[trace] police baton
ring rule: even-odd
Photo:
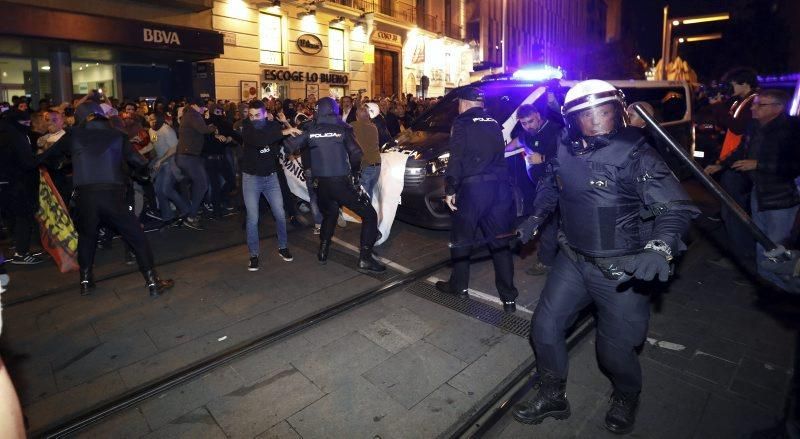
[[[653,118],[641,104],[633,104],[633,108],[652,130],[656,136],[668,145],[670,150],[689,166],[694,175],[712,194],[717,199],[734,212],[736,216],[747,228],[756,241],[768,252],[783,249],[777,245],[754,223],[752,219],[725,190],[720,187],[718,183],[704,173],[703,169],[688,154]],[[775,257],[775,259],[787,260],[791,258],[790,254],[784,250],[780,256]]]
[[[519,233],[515,230],[516,231],[501,234],[493,237],[481,239],[482,240],[465,241],[453,243],[448,243],[448,248],[452,249],[457,248],[479,246],[484,245],[497,240],[501,240],[511,238],[519,237]]]

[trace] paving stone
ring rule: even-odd
[[[139,408],[153,429],[158,429],[174,420],[183,416],[202,406],[209,401],[226,394],[244,385],[243,379],[229,366],[224,366],[197,379],[152,398],[141,404]]]
[[[689,358],[686,356],[682,356],[675,353],[675,351],[667,349],[649,345],[649,343],[645,343],[641,356],[644,356],[671,368],[677,371],[683,371],[687,369],[689,364]]]
[[[769,411],[759,406],[747,402],[738,398],[727,398],[712,394],[700,420],[694,438],[700,439],[717,437],[722,438],[750,438],[750,434],[758,430],[774,426],[777,422],[778,413]]]
[[[448,436],[445,432],[479,402],[477,396],[469,396],[445,383],[435,390],[406,414],[401,417],[389,420],[390,424],[388,436],[395,438],[430,438]]]
[[[214,305],[186,306],[173,320],[162,325],[147,327],[145,331],[159,350],[164,350],[197,338],[231,324],[231,318]]]
[[[717,357],[708,354],[697,352],[690,361],[687,370],[687,372],[724,386],[729,384],[736,370],[739,365]]]
[[[275,370],[285,368],[292,362],[307,354],[314,347],[303,337],[298,334],[267,348],[251,354],[231,364],[233,368],[242,379],[246,385],[261,379]]]
[[[30,431],[37,431],[60,420],[63,420],[103,401],[107,400],[114,395],[118,395],[125,391],[126,387],[117,372],[112,372],[64,391],[46,397],[22,409],[30,424]]]
[[[527,340],[508,333],[498,344],[494,346],[477,360],[449,380],[448,384],[468,395],[482,396],[487,394],[529,358],[533,355]]]
[[[448,353],[468,363],[472,363],[502,339],[505,333],[498,328],[465,316],[460,316],[446,326],[438,329],[424,338],[425,341],[434,345]]]
[[[358,376],[379,364],[389,357],[390,353],[357,332],[352,333],[318,349],[312,351],[302,357],[298,361],[293,363],[299,371],[326,393],[332,392],[337,387],[351,382],[354,377]]]
[[[208,403],[207,408],[227,436],[234,438],[245,437],[250,438],[266,430],[325,395],[296,369],[291,367],[286,369],[278,370],[263,380],[241,388]]]
[[[180,314],[175,313],[166,303],[162,303],[155,306],[145,306],[129,309],[122,312],[114,312],[92,321],[91,325],[98,337],[102,341],[108,341],[110,336],[124,332],[137,332],[148,328],[166,325],[180,318]]]
[[[778,391],[757,385],[751,382],[734,377],[729,389],[737,396],[745,399],[773,411],[778,412],[782,410],[785,404],[786,389]]]
[[[779,392],[786,389],[788,381],[791,376],[790,372],[773,364],[762,362],[749,357],[744,357],[736,373],[736,380],[745,380],[753,384]]]
[[[450,355],[433,345],[424,341],[419,341],[363,374],[364,378],[383,390],[408,409],[410,409],[441,385],[463,370],[468,364]]]
[[[98,345],[101,342],[90,325],[66,331],[51,331],[38,333],[36,339],[23,338],[5,343],[9,347],[5,354],[20,355],[26,355],[31,357],[45,359],[54,363],[60,364],[77,355],[85,350]]]
[[[595,337],[596,331],[593,331],[588,337],[571,351],[569,357],[568,387],[567,392],[571,393],[570,389],[576,385],[580,388],[591,389],[600,394],[604,394],[608,393],[611,386],[610,380],[602,371],[598,363],[596,351]]]
[[[62,363],[53,363],[53,371],[59,388],[64,389],[87,381],[108,372],[136,362],[153,354],[158,350],[144,331],[119,337],[87,349]]]
[[[43,398],[58,392],[57,388],[50,364],[46,359],[37,359],[26,356],[17,360],[10,356],[5,356],[5,363],[16,387],[20,403],[24,406]]]
[[[742,358],[747,348],[743,344],[715,337],[709,337],[699,343],[696,352],[700,352],[716,356],[717,357],[738,364]]]
[[[302,439],[299,435],[286,421],[283,421],[268,430],[260,434],[255,436],[254,439]]]
[[[76,437],[88,439],[96,438],[100,439],[113,438],[117,439],[138,438],[150,432],[150,430],[144,418],[138,410],[134,409],[124,411],[101,423],[79,433]]]
[[[360,330],[361,333],[374,342],[390,352],[395,353],[423,338],[433,330],[429,325],[417,315],[405,308],[400,309]]]
[[[225,439],[226,435],[222,431],[208,411],[204,407],[200,407],[191,412],[171,421],[165,425],[142,437],[144,439],[161,439],[184,438],[192,438]]]
[[[356,375],[348,385],[338,387],[329,394],[290,417],[287,421],[303,439],[346,438],[364,438],[387,437],[390,425],[393,421],[403,418],[407,412],[404,407],[363,378]]]

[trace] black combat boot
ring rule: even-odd
[[[516,405],[513,410],[513,417],[518,421],[527,424],[539,424],[545,419],[549,417],[559,420],[567,419],[570,415],[570,407],[565,393],[566,381],[556,377],[550,372],[544,370],[541,374],[540,386],[537,394],[533,399]]]
[[[450,283],[446,281],[437,281],[435,285],[436,289],[441,292],[448,294],[457,296],[463,298],[469,297],[468,291],[466,290],[459,291],[455,291]]]
[[[90,295],[91,293],[96,287],[93,276],[92,269],[90,268],[88,269],[80,269],[80,294],[83,296]]]
[[[319,249],[318,254],[318,259],[319,263],[323,265],[327,263],[328,255],[331,242],[330,240],[321,240]]]
[[[638,406],[639,397],[638,393],[626,393],[614,391],[610,400],[610,407],[605,418],[605,425],[608,430],[616,434],[626,434],[632,431],[634,427],[636,411]]]
[[[364,273],[380,273],[385,272],[386,266],[375,259],[375,258],[372,252],[372,246],[362,246],[358,263],[358,271]]]
[[[161,280],[155,270],[149,270],[143,273],[149,293],[151,297],[157,297],[161,295],[164,291],[173,287],[175,282],[171,279]]]

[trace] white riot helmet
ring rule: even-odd
[[[567,92],[562,110],[567,127],[567,133],[572,144],[574,153],[581,154],[606,146],[619,129],[628,125],[624,94],[609,83],[601,80],[587,80],[578,83]]]

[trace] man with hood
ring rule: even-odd
[[[356,187],[363,152],[356,141],[351,127],[340,119],[338,105],[333,98],[326,97],[317,101],[317,113],[314,120],[304,125],[302,134],[286,140],[284,145],[290,154],[308,147],[313,178],[313,187],[317,188],[319,207],[323,214],[318,259],[321,264],[325,264],[341,206],[347,207],[361,217],[362,223],[358,268],[359,272],[383,272],[387,268],[373,257],[372,249],[378,236],[377,221],[377,214],[367,197],[361,197]]]
[[[12,214],[15,219],[14,233],[15,237],[15,253],[11,259],[11,263],[26,265],[42,263],[40,255],[30,253],[30,246],[34,228],[34,215],[38,207],[38,184],[39,178],[30,135],[30,112],[17,109],[11,109],[0,127],[0,182],[7,183],[0,186],[0,206]]]
[[[41,162],[69,154],[72,158],[75,209],[73,214],[78,235],[78,259],[80,270],[80,295],[90,295],[95,286],[92,270],[98,236],[98,227],[101,222],[117,230],[133,251],[151,297],[156,297],[175,284],[171,279],[162,280],[156,273],[151,249],[138,220],[128,208],[125,195],[128,178],[123,169],[125,161],[133,169],[146,172],[147,162],[132,146],[127,136],[111,126],[99,104],[93,101],[86,101],[75,108],[76,126],[40,157]]]

